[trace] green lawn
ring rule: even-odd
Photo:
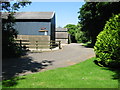
[[[115,73],[109,70],[106,70],[106,68],[100,67],[94,64],[93,62],[95,59],[96,58],[92,58],[90,59],[75,65],[63,68],[60,68],[43,72],[39,72],[37,73],[24,76],[16,77],[18,78],[13,79],[13,81],[9,80],[8,81],[4,81],[3,84],[7,86],[10,86],[11,84],[11,88],[118,88],[118,81],[117,79],[113,79],[113,75],[115,75]],[[6,86],[2,86],[4,87]]]

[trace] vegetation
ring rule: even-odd
[[[85,43],[82,43],[82,46],[90,48],[91,48],[95,47],[91,44],[91,41],[89,41]]]
[[[69,24],[64,27],[68,28],[68,32],[72,37],[72,42],[82,42],[86,42],[92,40],[92,45],[96,44],[95,45],[94,50],[95,50],[96,56],[98,58],[92,58],[90,59],[75,65],[63,68],[58,68],[58,69],[41,72],[24,76],[20,76],[9,80],[4,80],[3,83],[3,88],[118,88],[118,78],[120,81],[120,71],[118,70],[113,71],[115,70],[105,67],[98,67],[101,66],[106,66],[115,67],[115,66],[119,67],[120,63],[120,34],[120,13],[119,15],[120,10],[120,8],[119,10],[120,5],[119,3],[111,2],[86,2],[80,10],[80,14],[79,19],[81,20],[79,24],[77,26],[75,25]],[[14,23],[14,19],[13,15],[15,14],[10,13],[8,17],[8,22],[3,23],[3,40],[4,38],[3,46],[4,46],[3,50],[8,51],[7,54],[11,54],[11,52],[12,51],[18,51],[14,42],[14,38],[17,37],[17,33],[15,29],[13,27]],[[9,3],[3,3],[3,9],[8,10],[6,11],[10,12],[10,10],[17,10],[21,7],[18,6],[24,6],[27,4],[19,4],[22,2],[14,4],[12,8]],[[111,19],[108,18],[112,16],[112,13],[117,14],[118,14],[118,15],[114,15]],[[86,43],[86,45],[90,45],[91,47],[90,43]],[[13,52],[12,54],[16,54],[16,52]],[[96,40],[96,35],[97,37],[97,43]],[[107,23],[105,21],[109,20]]]
[[[82,7],[78,13],[80,14],[78,18],[79,18],[80,22],[79,22],[81,25],[81,31],[82,31],[86,32],[84,33],[87,34],[88,40],[91,39],[92,41],[92,45],[94,45],[96,41],[96,37],[99,33],[100,32],[102,31],[105,25],[106,21],[110,20],[108,19],[113,15],[111,14],[116,14],[120,13],[120,9],[119,6],[120,8],[120,3],[116,2],[86,2]]]
[[[72,42],[85,43],[89,41],[91,41],[92,42],[90,46],[94,47],[93,46],[95,45],[96,39],[96,38],[101,31],[103,31],[103,29],[106,23],[112,15],[112,14],[116,14],[120,13],[120,3],[114,2],[86,2],[82,7],[78,13],[80,14],[78,18],[80,20],[78,25],[74,25],[70,24],[66,25],[65,28],[68,28],[69,31],[68,31],[71,36],[71,40]]]
[[[77,29],[76,25],[70,24],[67,25],[63,28],[67,28],[68,29],[68,33],[69,33],[71,37],[71,41],[72,43],[76,43],[75,35],[76,31],[76,27]]]
[[[92,62],[96,59],[94,58],[92,58],[90,59],[75,65],[67,67],[61,68],[56,69],[37,73],[24,76],[22,76],[9,80],[3,81],[3,87],[12,88],[118,88],[118,80],[116,79],[112,79],[114,78],[116,78],[112,76],[114,75],[116,76],[116,73],[111,71],[107,70],[107,68],[97,66],[97,65]]]
[[[75,38],[76,39],[78,43],[85,43],[89,41],[87,37],[87,36],[86,32],[81,31],[81,26],[82,25],[78,24],[76,29]]]
[[[74,43],[78,42],[79,43],[84,43],[89,41],[85,33],[86,32],[81,31],[81,25],[79,24],[77,25],[69,24],[67,25],[63,28],[68,28],[68,32],[71,36],[71,42]]]
[[[2,50],[2,56],[3,58],[10,57],[15,57],[20,55],[21,53],[21,52],[17,44],[15,44],[15,40],[13,39],[17,38],[17,34],[18,34],[17,30],[14,28],[15,20],[14,15],[15,11],[18,11],[20,7],[22,7],[26,6],[31,3],[30,1],[22,2],[23,1],[21,0],[21,2],[16,2],[11,5],[11,3],[9,2],[2,2],[2,11],[7,12],[8,12],[8,17],[5,19],[3,19],[2,24],[2,47],[3,45]]]
[[[17,44],[13,43],[15,42],[14,38],[17,38],[17,35],[18,33],[13,26],[14,26],[15,22],[14,23],[15,20],[13,16],[13,13],[12,13],[8,15],[8,19],[7,20],[3,20],[2,23],[2,44],[3,50],[2,48],[3,52],[2,51],[3,55],[3,59],[5,57],[10,57],[12,54],[12,56],[14,55],[18,55],[21,53],[17,51],[19,51],[18,48]],[[8,52],[9,51],[11,52]]]
[[[111,67],[118,67],[120,64],[120,14],[116,15],[115,15],[111,18],[109,20],[106,24],[103,31],[101,32],[100,33],[97,37],[97,40],[94,48],[96,55],[96,57],[99,59],[96,59],[100,62],[101,60],[102,64],[104,64]]]

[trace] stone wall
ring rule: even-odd
[[[68,39],[56,39],[56,41],[61,41],[61,44],[68,44]]]
[[[20,40],[18,39],[24,40],[28,40],[32,42],[37,41],[50,41],[50,36],[42,35],[18,35],[17,39]]]
[[[50,44],[50,36],[48,36],[42,35],[44,36],[38,35],[18,35],[17,40],[29,40],[29,42],[22,42],[22,44],[29,43],[29,44],[24,45],[30,48],[28,49],[35,48],[36,48],[36,42],[37,40],[38,48],[38,49],[43,48],[49,48],[50,47],[49,42]]]
[[[56,28],[56,33],[55,31],[56,36],[55,34],[56,41],[61,41],[62,44],[68,44],[69,40],[68,42],[69,38],[69,35],[67,31],[67,28]]]

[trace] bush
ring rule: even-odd
[[[120,14],[116,15],[113,16],[113,17],[109,19],[105,25],[104,30],[101,32],[100,33],[97,37],[97,40],[95,44],[94,49],[98,62],[102,62],[103,65],[106,65],[112,67],[116,67],[117,65],[117,68],[120,64]]]
[[[76,39],[78,43],[84,43],[89,41],[87,37],[86,36],[85,32],[78,30],[77,31],[75,35],[75,39]]]

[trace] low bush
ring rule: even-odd
[[[119,67],[120,65],[120,14],[116,15],[115,15],[109,19],[105,25],[104,30],[101,32],[100,33],[97,37],[97,40],[95,44],[94,49],[98,62],[101,62],[101,64],[112,67]]]

